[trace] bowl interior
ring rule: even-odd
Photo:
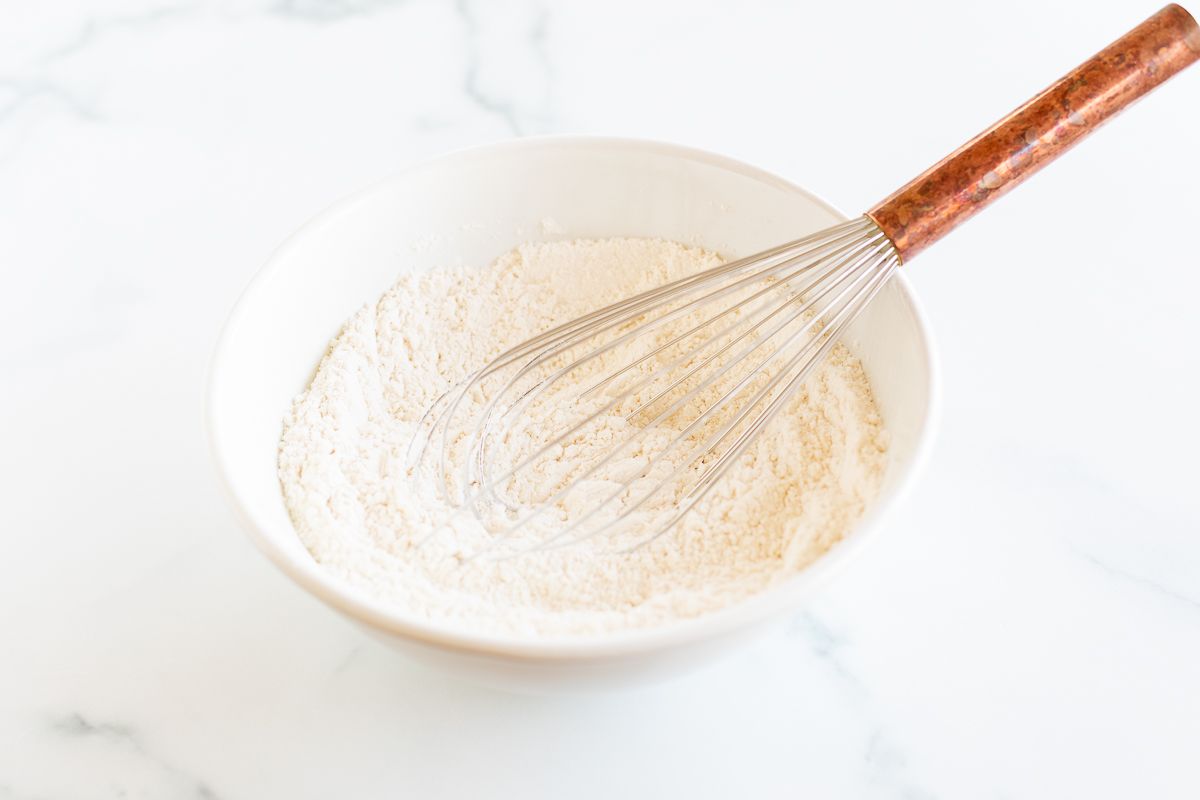
[[[617,236],[660,237],[703,246],[730,256],[746,255],[843,220],[843,215],[794,185],[734,161],[678,147],[644,142],[568,138],[518,141],[455,154],[415,167],[338,203],[297,232],[273,256],[241,297],[224,330],[210,373],[208,417],[213,449],[225,485],[258,544],[286,571],[307,586],[370,604],[351,587],[334,585],[316,566],[293,532],[276,477],[276,450],[285,409],[307,384],[328,343],[351,314],[385,290],[400,273],[459,263],[483,265],[522,242]],[[932,399],[933,367],[921,315],[903,281],[892,280],[845,338],[864,362],[892,440],[889,466],[881,496],[851,536],[795,580],[801,582],[841,560],[904,486],[927,432]]]

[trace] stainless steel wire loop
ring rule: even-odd
[[[671,529],[701,502],[791,399],[900,264],[894,245],[866,215],[754,255],[681,278],[574,319],[508,349],[441,396],[424,414],[409,448],[410,469],[434,469],[441,498],[471,511],[494,533],[491,544],[476,556],[507,557],[538,549],[565,547],[612,534],[620,551],[641,547]],[[507,489],[573,443],[592,426],[618,418],[625,436],[569,467],[566,481],[532,503],[513,500]],[[512,461],[497,463],[497,454],[513,435],[537,438],[530,450]],[[614,536],[626,522],[653,505],[657,509],[650,525],[634,536]],[[528,412],[552,403],[555,414],[534,419]],[[615,479],[609,472],[627,461],[636,467]],[[471,414],[464,399],[484,397]],[[538,536],[517,536],[538,524]],[[678,321],[684,330],[674,334],[668,326]],[[452,465],[451,450],[465,455]],[[549,419],[562,426],[544,430]]]

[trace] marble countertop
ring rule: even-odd
[[[923,257],[911,273],[939,335],[944,374],[943,427],[927,473],[884,537],[786,628],[699,672],[662,686],[585,699],[534,699],[489,692],[428,671],[372,642],[287,582],[246,541],[218,493],[200,418],[204,368],[224,313],[273,245],[332,200],[418,159],[468,144],[551,131],[663,138],[728,153],[795,179],[849,211],[866,206],[1154,10],[1156,4],[1017,1],[990,7],[940,2],[824,4],[683,2],[536,3],[429,0],[104,0],[45,3],[24,0],[0,9],[0,377],[4,553],[0,554],[0,799],[525,797],[1196,798],[1200,789],[1200,504],[1197,500],[1200,258],[1193,240],[1200,213],[1200,68],[1182,76]]]

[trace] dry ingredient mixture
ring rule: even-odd
[[[466,373],[533,334],[634,293],[721,262],[716,254],[668,241],[644,239],[607,239],[523,245],[484,268],[446,268],[404,276],[377,301],[361,309],[335,338],[306,392],[297,398],[284,424],[278,467],[285,500],[300,538],[323,568],[377,598],[428,621],[471,631],[540,636],[565,636],[656,626],[729,606],[804,568],[848,531],[878,489],[885,467],[887,440],[861,363],[839,344],[801,392],[694,511],[668,533],[630,554],[615,554],[598,542],[501,560],[463,559],[493,536],[471,513],[438,501],[409,466],[408,447],[424,410]]]

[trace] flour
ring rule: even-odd
[[[630,554],[614,554],[601,536],[572,548],[540,552],[502,561],[463,560],[494,537],[476,517],[435,498],[426,476],[412,470],[406,453],[423,413],[449,386],[508,347],[563,321],[660,283],[721,263],[715,254],[661,240],[611,239],[523,245],[485,268],[446,268],[403,277],[377,301],[359,311],[332,342],[307,391],[297,398],[285,421],[278,466],[283,493],[299,537],[319,564],[342,580],[419,618],[460,629],[534,636],[564,636],[661,625],[728,606],[796,573],[823,553],[849,530],[880,486],[886,460],[886,436],[860,362],[841,344],[809,379],[806,386],[696,509],[666,534]],[[552,457],[538,480],[517,488],[521,503],[544,499],[560,480]]]

